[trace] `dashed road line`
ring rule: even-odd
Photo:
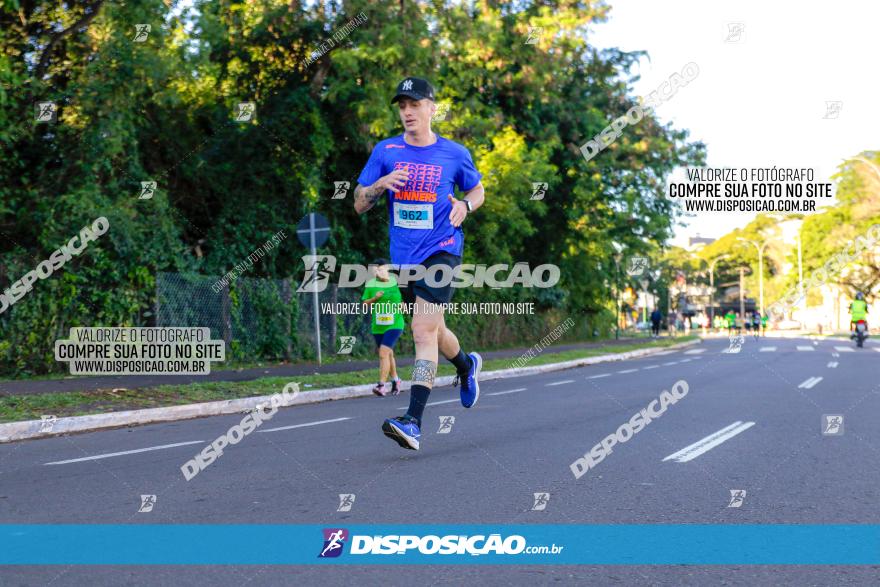
[[[460,399],[451,399],[449,400],[444,400],[426,403],[425,406],[431,406],[445,404],[449,403],[460,402]],[[409,406],[398,407],[399,410],[406,410]]]
[[[732,424],[716,432],[711,434],[684,448],[662,459],[664,461],[672,460],[681,463],[690,461],[755,425],[755,422],[745,422],[737,421]]]
[[[765,347],[760,347],[759,352],[774,352],[777,350],[777,346],[763,346]]]
[[[576,382],[573,380],[563,380],[561,381],[553,382],[545,384],[545,386],[556,386]]]
[[[798,388],[810,389],[820,382],[824,378],[820,376],[814,376],[806,380],[799,385]]]
[[[519,392],[524,391],[528,388],[518,388],[516,389],[497,392],[489,393],[485,394],[491,396],[509,394],[515,393]]]
[[[258,433],[264,433],[280,431],[313,426],[330,423],[345,421],[352,419],[349,417],[331,419],[287,426],[272,428],[263,430],[257,430]],[[458,399],[453,401],[459,401]]]
[[[100,454],[92,456],[53,462],[44,463],[44,465],[57,465],[96,460],[126,455],[166,449],[195,444],[205,443],[201,440],[192,441],[163,445],[144,448],[126,451]]]

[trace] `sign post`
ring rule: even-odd
[[[318,213],[309,213],[301,219],[297,226],[297,235],[301,243],[308,248],[313,259],[316,255],[316,250],[328,240],[330,228],[326,217]],[[318,279],[312,279],[313,305],[313,310],[318,362],[320,366],[322,361],[319,315]]]

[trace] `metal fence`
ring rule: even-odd
[[[193,274],[159,273],[157,279],[156,326],[188,326],[209,327],[213,337],[227,342],[227,360],[247,361],[260,359],[311,360],[317,355],[313,308],[313,293],[296,293],[297,282],[290,279],[269,279],[241,277],[221,288],[217,277]],[[352,356],[369,356],[373,350],[368,317],[354,314],[336,315],[319,310],[322,353],[325,357],[338,352],[342,336],[354,336],[357,342],[351,352]],[[360,292],[348,289],[339,290],[332,283],[325,291],[318,294],[318,304],[360,301]]]

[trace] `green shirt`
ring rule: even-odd
[[[380,291],[384,292],[382,297],[377,300],[371,307],[372,323],[371,332],[375,334],[380,334],[393,329],[404,330],[404,317],[398,305],[402,303],[402,296],[394,276],[389,276],[389,281],[382,281],[376,278],[368,281],[361,300],[367,300],[373,298]]]
[[[731,313],[728,313],[725,317],[727,322],[729,326],[735,326],[736,324],[736,318],[735,314]]]

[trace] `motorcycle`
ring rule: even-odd
[[[868,337],[867,328],[867,324],[866,320],[862,319],[856,322],[855,329],[855,337],[858,347],[862,349],[865,339],[869,338]]]

